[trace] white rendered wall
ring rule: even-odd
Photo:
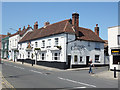
[[[116,36],[120,35],[120,25],[118,28],[117,26],[115,27],[108,28],[108,45],[109,49],[108,47],[109,52],[110,64],[110,69],[114,69],[115,66],[117,68],[115,69],[120,69],[120,68],[118,68],[120,65],[113,64],[113,55],[111,55],[111,49],[117,48],[120,47],[120,45],[118,45],[118,37]]]
[[[40,53],[43,52],[47,53],[46,54],[46,59],[45,60],[41,60],[40,55],[38,55],[37,61],[52,61],[65,62],[66,60],[66,44],[65,46],[66,42],[66,34],[60,34],[56,35],[50,36],[35,40],[31,41],[31,44],[33,48],[31,52],[30,50],[30,58],[33,52],[34,56],[33,59],[36,59],[35,52],[34,53],[34,48],[40,48],[41,49]],[[19,50],[19,58],[17,59],[20,59],[20,53],[22,57],[24,53],[24,59],[28,58],[27,57],[27,53],[26,49],[27,45],[27,42],[23,42],[25,43],[20,43],[19,44],[19,48],[20,46],[20,44],[22,45],[22,50]],[[52,52],[60,52],[60,60],[52,60]],[[54,47],[55,45],[54,39],[56,38],[60,39],[59,40],[58,46],[61,46],[63,48],[60,50],[56,47]],[[48,39],[51,39],[51,47],[49,48],[47,48],[48,43]],[[45,48],[41,48],[42,46],[42,40],[45,40]],[[35,42],[38,42],[38,47],[35,47]]]
[[[86,64],[86,56],[90,56],[89,60],[92,59],[93,61],[94,64],[104,64],[104,43],[96,42],[82,41],[78,40],[77,41],[69,43],[68,48],[68,55],[71,55],[72,60],[72,64],[83,64],[81,65]],[[100,45],[100,50],[95,50],[95,43],[99,43]],[[98,63],[94,62],[95,60],[95,55],[99,55],[99,59],[100,63]],[[79,51],[78,49],[74,50],[71,50],[71,47],[75,46],[76,43],[76,46],[80,46],[80,47]],[[78,62],[74,62],[74,55],[78,55]],[[80,57],[81,55],[83,59],[82,58],[82,62],[80,62]],[[88,42],[90,43],[90,46],[88,46]]]

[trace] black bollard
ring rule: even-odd
[[[32,67],[33,65],[33,60],[32,62]]]
[[[116,78],[116,67],[114,67],[114,78]]]
[[[109,64],[108,66],[108,72],[109,70]]]

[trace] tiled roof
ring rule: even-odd
[[[4,38],[8,35],[1,35],[0,33],[0,39],[1,41],[3,37]]]
[[[96,35],[92,30],[86,28],[80,27],[79,26],[79,30],[81,34],[81,36],[80,37],[76,37],[81,40],[93,41],[100,42],[104,42],[101,38]]]
[[[71,19],[66,19],[68,20],[64,20],[53,24],[51,24],[45,27],[39,28],[41,29],[36,29],[32,31],[27,33],[19,42],[19,43],[22,42],[23,42],[36,39],[49,36],[52,35],[63,33],[68,33],[75,34],[75,32],[73,28],[73,25],[71,23]],[[77,39],[84,40],[95,41],[100,42],[104,42],[101,38],[96,35],[92,30],[80,27],[78,27],[78,32],[79,30],[82,34],[82,36],[81,36]]]
[[[15,33],[10,35],[10,37],[14,36],[19,34],[21,36],[25,34],[29,28],[33,29],[31,28],[33,27],[27,27],[27,29],[24,29],[20,31],[18,31]]]

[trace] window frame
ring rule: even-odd
[[[100,61],[99,60],[100,60],[100,55],[95,55],[95,61],[96,63],[100,63]],[[96,59],[96,57],[99,59]],[[97,57],[98,56],[98,57]]]
[[[74,55],[74,61],[75,63],[78,62],[78,56],[76,55]]]
[[[84,57],[80,56],[80,62],[83,62],[83,58]]]
[[[60,52],[53,52],[52,55],[52,60],[60,60]]]
[[[45,60],[46,58],[46,53],[42,53],[40,54],[41,58],[40,56],[41,60]]]
[[[51,39],[48,39],[48,43],[47,48],[50,48],[51,46]]]
[[[40,48],[45,48],[45,40],[42,40],[42,47]]]
[[[59,42],[59,38],[57,38],[53,39],[55,40],[55,46],[58,46]]]
[[[38,47],[38,42],[35,42],[35,47]]]

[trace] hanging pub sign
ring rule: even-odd
[[[112,55],[120,55],[120,49],[112,49],[111,52]]]

